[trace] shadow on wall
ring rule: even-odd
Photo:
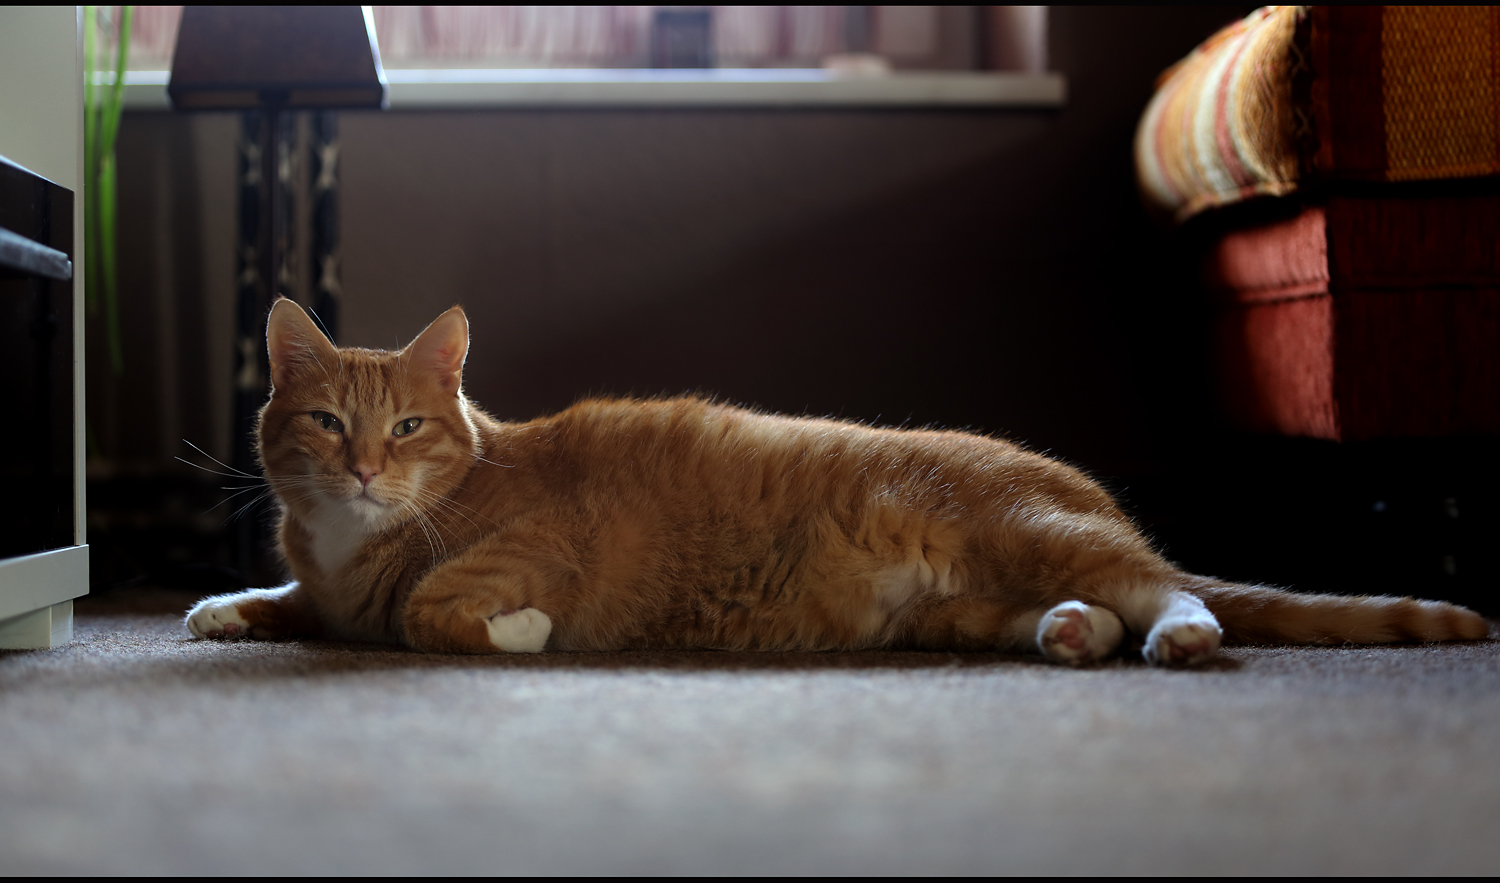
[[[1075,441],[1067,456],[1127,456],[1130,444],[1107,438],[1110,427],[1130,426],[1139,419],[1130,409],[1139,392],[1123,380],[1140,372],[1118,369],[1131,356],[1125,335],[1099,339],[1090,325],[1117,327],[1129,318],[1117,300],[1080,289],[1074,266],[1039,242],[1031,254],[1018,254],[1013,244],[1027,241],[1026,226],[1045,210],[990,172],[1005,161],[981,160],[772,238],[756,243],[707,275],[667,290],[619,289],[624,305],[571,303],[571,310],[599,312],[578,318],[567,335],[540,336],[473,354],[469,376],[471,395],[508,417],[523,417],[563,407],[582,392],[660,394],[699,389],[782,412],[838,415],[879,422],[961,426],[1015,435],[1044,446]],[[508,298],[470,298],[476,323],[507,323]],[[1097,261],[1119,266],[1116,242],[1096,256]],[[1091,315],[1083,326],[1060,316]],[[482,324],[475,327],[478,341],[488,340]]]

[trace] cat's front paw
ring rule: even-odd
[[[186,618],[186,624],[190,632],[197,638],[236,638],[249,637],[253,625],[239,613],[233,596],[216,596],[202,600],[190,610]]]
[[[534,608],[524,608],[498,613],[488,620],[488,632],[491,641],[500,651],[514,653],[534,653],[541,652],[551,632],[552,624],[549,616]]]
[[[1153,665],[1182,665],[1187,666],[1199,664],[1217,655],[1222,637],[1222,632],[1216,620],[1206,612],[1165,618],[1153,627],[1146,640],[1143,652],[1145,659]]]
[[[1112,654],[1120,644],[1124,631],[1122,622],[1116,614],[1102,607],[1091,606],[1078,601],[1069,601],[1058,605],[1044,614],[1038,626],[1037,641],[1043,656],[1052,662],[1077,665],[1096,661]]]

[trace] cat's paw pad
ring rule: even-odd
[[[1038,626],[1037,641],[1043,656],[1050,661],[1065,664],[1084,664],[1105,658],[1116,650],[1123,638],[1123,625],[1118,616],[1109,610],[1075,601],[1069,601],[1058,605],[1044,614]]]
[[[523,608],[518,610],[504,611],[488,619],[488,632],[491,641],[500,651],[514,653],[532,653],[541,652],[550,634],[552,627],[550,617],[535,608]]]
[[[1174,617],[1158,622],[1147,637],[1143,651],[1146,660],[1153,665],[1196,665],[1216,656],[1223,636],[1221,630],[1211,615],[1205,615]]]
[[[206,599],[198,603],[187,615],[186,624],[190,632],[197,638],[234,638],[249,637],[252,625],[239,614],[236,603],[220,597]]]

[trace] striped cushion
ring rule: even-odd
[[[1218,32],[1163,75],[1138,128],[1135,149],[1138,179],[1149,204],[1180,221],[1212,207],[1263,195],[1285,195],[1308,181],[1408,181],[1500,175],[1500,11],[1493,7],[1265,7]]]
[[[1162,76],[1138,128],[1135,150],[1138,179],[1149,204],[1182,220],[1205,209],[1259,195],[1281,195],[1294,191],[1298,178],[1298,166],[1292,134],[1291,69],[1288,58],[1299,14],[1296,7],[1266,7],[1216,33]]]

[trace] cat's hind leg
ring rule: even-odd
[[[1165,609],[1158,617],[1146,637],[1143,654],[1149,663],[1161,665],[1194,665],[1205,661],[1217,655],[1222,639],[1222,631],[1216,619],[1200,599],[1181,591],[1170,592]]]
[[[1119,617],[1106,608],[1075,601],[1064,602],[1049,609],[982,598],[951,598],[921,600],[906,612],[895,635],[895,645],[931,650],[1039,653],[1050,661],[1065,664],[1084,664],[1105,658],[1117,651],[1125,632]]]
[[[1068,601],[1057,605],[1042,615],[1035,630],[1037,648],[1045,658],[1053,662],[1074,665],[1091,663],[1108,657],[1118,649],[1124,636],[1124,626],[1119,616],[1104,607],[1088,605],[1078,601]]]
[[[1187,592],[1154,582],[1143,581],[1131,585],[1121,586],[1111,593],[1113,603],[1128,629],[1145,637],[1142,653],[1146,661],[1154,665],[1197,665],[1217,655],[1222,639],[1222,630],[1216,618],[1199,598]]]
[[[1061,662],[1091,646],[1089,641],[1117,645],[1111,623],[1099,636],[1080,641],[1084,623],[1095,627],[1095,617],[1108,621],[1104,613],[1084,615],[1068,603],[1111,611],[1129,634],[1144,638],[1143,654],[1147,662],[1160,665],[1195,665],[1215,656],[1222,633],[1211,611],[1196,597],[1185,590],[1194,580],[1160,557],[1124,517],[1105,509],[1095,513],[1060,512],[1053,509],[1021,507],[990,524],[981,544],[983,566],[990,571],[992,584],[1032,587],[1049,603],[1064,602],[1048,611],[1034,638],[1044,654]]]

